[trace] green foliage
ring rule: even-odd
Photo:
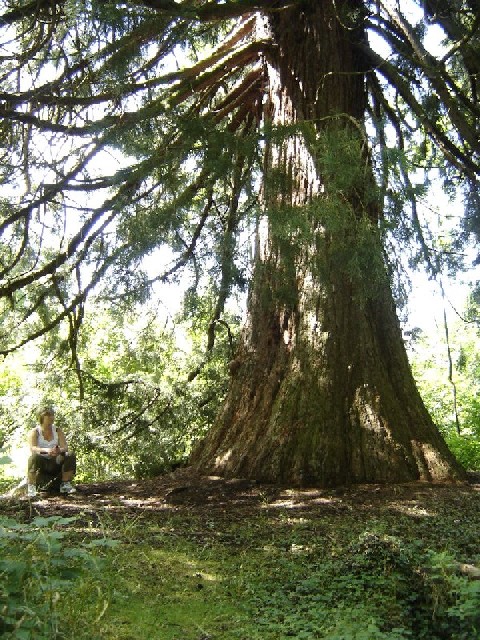
[[[315,75],[298,80],[308,104],[291,104],[291,117],[284,127],[271,124],[269,112],[276,98],[268,93],[275,84],[262,61],[282,40],[267,11],[265,29],[248,29],[253,3],[163,2],[156,8],[141,2],[119,5],[114,2],[69,0],[58,5],[46,3],[36,14],[27,2],[5,8],[0,33],[6,54],[2,84],[5,106],[2,112],[2,172],[17,197],[5,197],[0,204],[2,235],[0,262],[5,278],[5,303],[0,310],[0,349],[7,351],[63,323],[65,311],[81,307],[100,281],[105,294],[146,301],[152,292],[140,261],[158,247],[170,246],[182,263],[204,272],[211,267],[224,274],[226,296],[246,275],[237,271],[241,238],[260,174],[268,167],[262,183],[268,206],[292,191],[292,177],[262,161],[272,146],[279,148],[302,136],[319,169],[314,179],[326,187],[327,198],[338,192],[335,208],[353,204],[355,220],[380,220],[371,210],[381,191],[387,198],[386,219],[381,224],[406,242],[419,233],[402,204],[419,195],[408,176],[420,166],[445,170],[445,182],[474,194],[478,172],[478,140],[475,86],[475,14],[468,6],[460,10],[454,2],[441,12],[429,13],[427,22],[417,16],[396,18],[379,4],[359,3],[354,10],[336,7],[340,27],[349,30],[347,61],[361,56],[365,63],[358,68],[377,70],[365,76],[365,89],[370,97],[368,128],[347,96],[333,100],[336,107],[314,119],[322,80]],[[379,239],[364,225],[349,243],[337,262],[363,284],[369,256],[376,255]],[[282,251],[309,241],[311,219],[289,209],[272,206],[272,230],[282,236]],[[442,74],[431,71],[440,64],[434,55],[421,53],[431,24],[441,28],[450,54],[441,60]],[[379,65],[366,34],[369,29],[383,38],[392,54]],[[294,100],[283,68],[271,59],[285,86],[278,90]],[[379,188],[364,179],[372,164],[378,170]],[[232,225],[223,225],[224,207],[230,208]],[[340,65],[338,77],[356,77]],[[18,72],[26,79],[18,89]],[[333,49],[346,44],[330,41]],[[324,58],[339,62],[327,51]],[[314,30],[304,32],[307,43]]]
[[[265,585],[265,594],[257,587],[256,596],[260,613],[258,621],[266,636],[283,637],[315,638],[322,629],[322,637],[332,640],[356,640],[413,638],[431,640],[446,637],[467,638],[480,623],[478,612],[480,589],[471,589],[465,578],[458,578],[453,571],[444,572],[429,555],[417,541],[412,542],[367,530],[345,549],[340,557],[315,562],[315,554],[310,556],[310,570],[302,577],[296,574],[300,567],[292,561],[285,561],[291,574],[286,583],[277,577],[278,588]],[[460,584],[465,591],[459,594]]]
[[[443,490],[411,493],[412,487],[400,487],[380,495],[374,488],[364,493],[355,490],[338,495],[320,492],[313,504],[303,504],[311,498],[311,489],[290,508],[287,501],[269,497],[269,487],[263,500],[249,507],[234,500],[217,502],[215,493],[207,502],[164,509],[122,518],[103,516],[102,526],[124,542],[121,553],[108,554],[102,573],[101,591],[108,595],[108,606],[97,626],[85,628],[85,635],[104,640],[139,640],[146,637],[156,640],[197,640],[213,636],[228,640],[283,640],[289,638],[343,640],[470,640],[480,633],[480,590],[477,583],[458,572],[460,562],[478,563],[478,531],[480,513],[477,492],[448,488],[443,502]]]
[[[72,362],[67,342],[61,334],[52,334],[41,344],[35,360],[26,369],[17,355],[9,356],[3,375],[5,385],[2,409],[5,424],[11,423],[11,430],[4,434],[12,453],[24,446],[27,432],[37,423],[36,412],[41,404],[55,406],[57,424],[65,431],[70,446],[77,454],[79,481],[98,480],[114,477],[145,477],[163,473],[185,462],[193,444],[211,425],[225,392],[228,378],[226,364],[232,358],[239,319],[227,314],[214,326],[215,343],[207,353],[207,332],[215,307],[215,291],[210,295],[191,294],[176,319],[168,316],[163,309],[142,307],[142,315],[119,304],[115,309],[97,306],[94,312],[87,311],[75,342],[76,362]],[[27,451],[20,472],[23,476]]]
[[[13,484],[12,478],[6,477],[5,470],[5,466],[12,462],[11,458],[7,455],[6,455],[4,450],[0,447],[0,494],[2,494],[10,489]]]
[[[370,175],[370,166],[362,160],[365,153],[365,141],[354,127],[347,127],[342,123],[334,122],[317,132],[309,125],[279,128],[267,132],[277,143],[285,145],[290,136],[298,136],[304,139],[313,155],[321,177],[322,189],[308,203],[295,207],[291,203],[296,186],[292,175],[286,173],[285,167],[271,167],[265,179],[265,194],[272,258],[270,264],[256,266],[269,270],[264,298],[273,293],[274,303],[293,308],[298,302],[298,269],[307,269],[316,279],[318,289],[327,288],[335,282],[335,287],[352,287],[359,304],[383,291],[386,280],[384,257],[382,251],[382,228],[379,224],[378,213],[379,191]]]
[[[452,380],[449,380],[449,367],[444,329],[438,329],[430,335],[418,335],[410,345],[410,358],[414,374],[423,399],[430,413],[442,432],[450,448],[465,468],[472,471],[480,471],[480,403],[479,399],[480,387],[480,359],[478,355],[478,345],[480,337],[476,323],[458,319],[449,328],[449,340],[453,363]],[[473,296],[469,298],[465,319],[474,318],[478,310]],[[456,395],[456,404],[460,433],[458,433],[455,417],[454,390]]]
[[[475,431],[463,429],[460,434],[456,433],[452,427],[444,431],[445,439],[450,449],[466,470],[480,471],[480,436],[478,432],[478,427]]]
[[[341,283],[343,277],[351,283],[359,301],[374,296],[383,289],[382,284],[385,280],[385,267],[379,230],[378,208],[379,204],[378,188],[370,177],[369,166],[364,160],[366,142],[355,128],[335,126],[331,125],[320,133],[316,145],[316,156],[322,176],[327,186],[324,194],[317,198],[314,204],[313,218],[321,227],[324,233],[320,241],[321,249],[318,253],[317,262],[321,281],[332,281],[337,277]]]
[[[76,547],[68,543],[68,529],[77,518],[73,517],[52,516],[48,517],[37,516],[29,523],[22,523],[13,518],[0,517],[0,632],[3,637],[18,640],[51,640],[71,637],[74,621],[65,617],[65,611],[59,611],[60,603],[65,596],[74,589],[77,583],[87,579],[87,571],[91,583],[98,571],[98,560],[93,552],[101,545],[109,547],[114,541],[103,540],[83,543]]]

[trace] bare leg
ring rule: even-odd
[[[37,480],[37,476],[38,464],[37,457],[34,453],[28,458],[27,473],[27,480],[28,484],[35,485]]]

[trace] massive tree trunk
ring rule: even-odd
[[[249,315],[232,373],[229,394],[214,427],[192,456],[192,464],[202,471],[230,476],[243,476],[265,481],[326,486],[364,482],[436,481],[463,478],[463,472],[450,453],[424,407],[412,377],[382,257],[377,194],[362,135],[365,109],[365,69],[354,45],[363,38],[361,4],[355,0],[340,2],[309,0],[263,20],[276,47],[265,62],[269,83],[269,99],[265,105],[265,119],[272,125],[305,125],[303,132],[292,133],[281,143],[271,141],[266,148],[264,199],[267,235],[258,241],[255,275],[249,298]]]

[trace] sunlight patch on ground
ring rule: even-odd
[[[200,578],[206,581],[215,582],[222,580],[221,576],[212,573],[208,573],[198,569],[198,563],[190,560],[185,563],[187,567],[195,571],[195,577]]]
[[[277,508],[296,508],[300,506],[294,499],[288,499],[286,500],[276,500],[260,506],[264,509]]]
[[[209,582],[219,582],[223,580],[222,576],[216,573],[203,570],[204,563],[196,560],[181,553],[174,553],[172,554],[161,549],[149,549],[149,557],[167,567],[172,571],[178,566],[187,571],[190,577],[199,578]]]
[[[139,498],[129,497],[121,495],[119,499],[121,503],[129,506],[138,507],[144,508],[154,506],[157,508],[166,508],[171,509],[171,506],[165,503],[163,499],[159,499],[157,496],[149,497],[143,497]]]
[[[290,508],[292,509],[305,508],[312,504],[319,505],[329,505],[340,502],[341,500],[334,498],[319,495],[321,490],[315,489],[309,490],[289,489],[284,491],[280,498],[264,505],[263,508]]]
[[[172,509],[171,505],[166,504],[163,500],[157,497],[143,498],[129,498],[125,496],[120,496],[112,498],[99,499],[94,496],[96,501],[97,502],[102,504],[102,509],[113,511],[124,508],[125,506],[135,508],[146,510],[170,510]],[[84,505],[88,505],[89,495],[86,499],[87,501]]]
[[[273,554],[280,553],[282,554],[286,551],[293,554],[297,555],[310,553],[314,550],[314,546],[291,543],[289,547],[279,547],[273,544],[267,544],[263,545],[262,549],[269,554]]]
[[[438,514],[435,512],[427,510],[423,505],[419,504],[415,501],[404,503],[406,502],[392,502],[390,506],[393,510],[405,515],[412,517],[424,518],[425,517],[436,517]]]
[[[311,519],[309,519],[302,517],[289,516],[284,520],[289,524],[306,524],[311,522]]]

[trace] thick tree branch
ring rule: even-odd
[[[224,3],[216,1],[212,1],[201,4],[194,1],[188,2],[184,2],[180,5],[172,0],[130,0],[131,4],[146,6],[166,14],[173,17],[180,17],[186,19],[202,21],[212,21],[223,20],[242,16],[253,11],[261,11],[265,12],[274,11],[279,11],[302,1],[303,0],[230,0]]]
[[[410,50],[408,57],[420,68],[447,109],[450,119],[462,138],[474,149],[479,145],[478,133],[471,123],[480,118],[480,111],[456,85],[452,78],[448,75],[442,62],[433,57],[424,47],[404,17],[397,11],[386,5],[384,7],[393,23],[397,25],[409,46]],[[470,117],[470,121],[464,116],[466,106]],[[458,107],[459,99],[463,104],[463,110]],[[450,95],[453,88],[455,96]]]
[[[468,175],[473,178],[478,178],[480,175],[480,167],[467,149],[463,149],[454,143],[442,129],[431,119],[422,106],[414,96],[407,81],[401,76],[392,64],[387,61],[367,46],[361,46],[364,55],[371,61],[373,69],[385,77],[392,86],[395,87],[405,102],[441,147],[443,151],[452,162]],[[478,141],[476,145],[478,148]]]
[[[205,2],[201,4],[193,0],[178,3],[173,0],[127,0],[127,4],[152,9],[170,17],[194,21],[211,21],[224,20],[241,16],[253,11],[278,11],[293,5],[302,0],[230,0],[224,3],[216,1]],[[61,10],[65,0],[34,0],[22,7],[8,11],[0,16],[0,24],[9,25],[29,17],[34,17],[43,10],[49,13]],[[118,6],[125,6],[125,1],[118,2]]]
[[[475,0],[469,3],[470,7],[470,14],[471,26],[469,30],[465,16],[461,22],[456,14],[457,10],[457,5],[449,0],[425,0],[423,4],[425,12],[429,20],[440,25],[448,35],[451,40],[455,43],[454,48],[464,60],[465,66],[473,84],[472,89],[478,101],[480,88],[480,51],[478,45],[474,40],[480,37],[479,28],[480,30],[480,4]]]

